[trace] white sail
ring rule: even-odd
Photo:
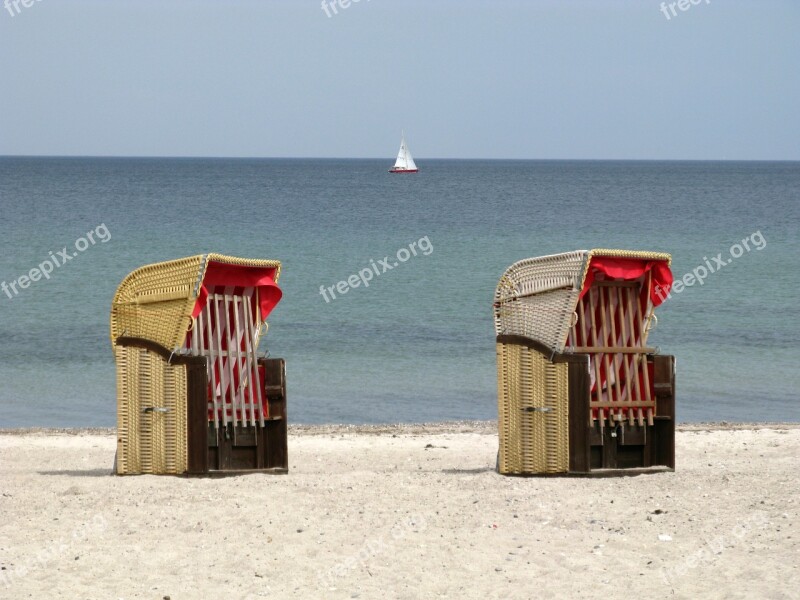
[[[416,170],[417,168],[412,156],[407,146],[403,134],[399,151],[393,169],[396,170]]]
[[[400,149],[399,150],[396,161],[394,165],[394,169],[405,170],[407,163],[407,150],[404,138],[401,141]]]
[[[409,150],[407,146],[405,147],[406,153],[406,168],[409,170],[415,170],[418,168],[417,167]]]

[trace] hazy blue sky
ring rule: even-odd
[[[800,159],[800,0],[704,0],[667,19],[658,0],[580,1],[361,0],[327,17],[318,0],[158,0],[36,0],[32,6],[0,11],[0,154],[321,157],[393,157],[403,127],[416,157],[497,158]]]

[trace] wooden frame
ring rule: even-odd
[[[625,420],[600,427],[600,420],[590,420],[592,405],[590,362],[588,354],[554,353],[535,340],[515,335],[502,335],[497,337],[498,347],[524,347],[537,354],[548,364],[567,366],[567,388],[550,393],[566,395],[567,427],[544,429],[553,440],[523,440],[535,429],[524,425],[517,419],[509,419],[504,413],[524,409],[514,404],[514,399],[500,396],[501,457],[506,445],[521,445],[522,454],[559,442],[556,438],[563,436],[568,448],[568,467],[556,470],[525,470],[526,457],[522,456],[514,463],[506,465],[502,459],[498,460],[499,471],[504,474],[531,475],[629,475],[660,470],[672,471],[675,467],[675,365],[674,356],[646,354],[647,363],[653,367],[653,384],[657,413],[652,422],[628,424]],[[503,389],[502,379],[514,368],[501,363],[508,354],[498,349],[499,389]],[[544,412],[532,414],[532,419],[553,418],[554,423],[564,421]],[[536,388],[530,385],[525,393],[536,394]],[[511,421],[510,427],[503,427],[505,421]]]
[[[288,473],[288,452],[285,363],[283,359],[260,358],[259,365],[264,368],[265,378],[262,390],[269,404],[269,418],[264,419],[264,424],[216,426],[208,417],[208,381],[207,357],[172,354],[157,343],[139,338],[119,337],[116,342],[119,347],[141,349],[159,358],[166,365],[185,372],[186,439],[186,469],[173,474],[202,475],[235,474],[252,472],[275,473]],[[142,452],[141,448],[130,448],[129,452]],[[137,444],[135,441],[120,440],[121,443]],[[159,474],[157,469],[141,471]]]

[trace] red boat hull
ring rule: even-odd
[[[417,173],[418,169],[407,170],[395,169],[391,169],[387,172],[392,173]]]

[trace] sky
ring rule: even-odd
[[[402,129],[416,158],[800,160],[800,3],[796,0],[680,0],[686,9],[656,0],[359,0],[326,0],[325,9],[319,0],[26,0],[0,7],[0,155],[155,156],[390,158],[397,152]]]

